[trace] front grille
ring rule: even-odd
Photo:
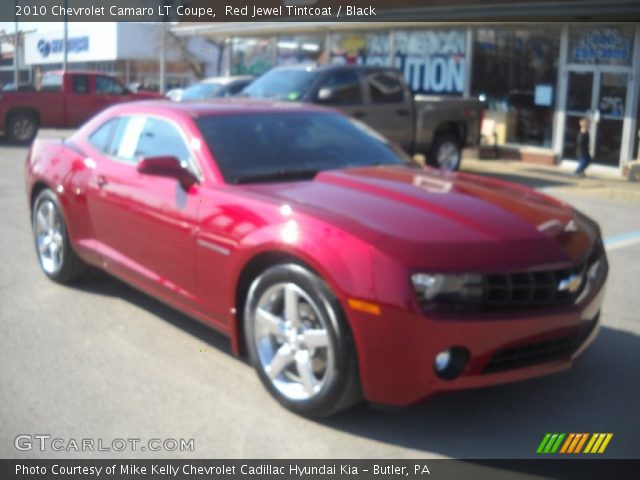
[[[568,357],[578,349],[592,332],[598,321],[597,317],[582,326],[577,334],[539,342],[527,344],[512,348],[502,350],[495,354],[487,364],[482,372],[483,374],[494,373],[549,362],[554,360]]]
[[[602,243],[598,242],[587,256],[577,265],[571,268],[483,275],[480,279],[463,285],[459,294],[452,298],[434,302],[423,302],[423,308],[427,311],[474,311],[487,312],[524,310],[569,305],[574,303],[589,284],[598,283],[603,275],[606,275],[607,264]],[[589,278],[588,272],[598,260],[602,261],[601,268],[597,269],[598,278]],[[573,278],[573,288],[559,288],[564,283],[569,287]]]

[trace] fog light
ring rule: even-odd
[[[434,365],[437,372],[442,372],[446,370],[450,363],[451,359],[451,351],[447,349],[447,350],[441,352],[436,355]]]
[[[462,373],[466,367],[469,359],[469,353],[467,349],[463,347],[452,347],[438,353],[434,360],[434,369],[437,375],[442,378],[448,380],[454,379]]]

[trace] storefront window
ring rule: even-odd
[[[274,66],[276,59],[276,54],[275,49],[276,43],[274,38],[248,38],[243,37],[232,39],[232,48],[231,75],[238,75],[246,74],[258,76],[264,73]]]
[[[506,142],[551,148],[553,114],[555,101],[560,37],[560,28],[551,26],[540,26],[535,28],[505,27],[477,28],[474,33],[472,81],[472,94],[486,99],[488,112],[499,112],[497,116],[506,132]]]
[[[360,32],[347,34],[337,33],[331,34],[331,41],[330,62],[336,64],[351,64],[384,66],[388,66],[390,62],[389,49],[389,32]]]
[[[322,62],[324,50],[324,36],[316,35],[312,36],[282,36],[277,39],[277,65],[281,66],[307,64],[313,64]]]
[[[464,90],[466,63],[466,31],[458,29],[450,30],[411,30],[395,32],[395,66],[401,70],[414,93],[435,94],[462,94]]]
[[[619,65],[630,66],[633,52],[633,26],[604,26],[600,27],[584,26],[571,26],[568,53],[568,63],[595,65]]]

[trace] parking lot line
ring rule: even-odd
[[[609,251],[614,250],[628,246],[633,244],[640,243],[640,230],[633,231],[624,233],[605,238],[604,243],[606,250]]]

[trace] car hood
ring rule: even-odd
[[[451,258],[458,260],[470,269],[505,268],[522,268],[563,265],[577,262],[587,254],[598,237],[597,226],[568,205],[524,187],[480,176],[397,166],[383,166],[320,172],[313,181],[261,184],[247,187],[279,202],[289,204],[294,210],[313,215],[365,240],[384,253],[416,266],[426,266],[444,271],[453,268]]]

